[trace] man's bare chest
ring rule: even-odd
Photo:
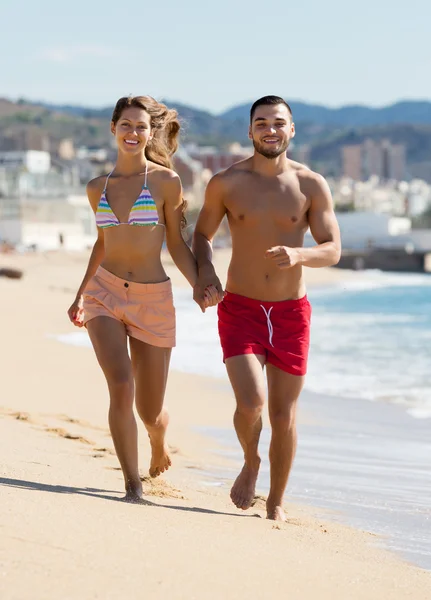
[[[287,229],[300,225],[306,220],[309,202],[306,196],[299,190],[293,190],[289,188],[261,189],[256,188],[240,189],[234,190],[225,201],[228,217],[231,222],[246,225],[255,225],[260,224],[277,225]]]

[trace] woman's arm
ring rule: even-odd
[[[76,294],[77,299],[81,296],[91,278],[94,276],[98,267],[101,263],[104,257],[105,252],[104,247],[104,241],[103,230],[98,229],[98,237],[93,247],[85,274]]]
[[[91,253],[86,271],[82,281],[79,287],[74,301],[68,310],[69,317],[73,324],[80,327],[82,324],[83,309],[82,308],[82,294],[91,278],[92,278],[103,259],[105,251],[104,248],[104,234],[102,229],[98,228],[98,236]],[[100,182],[98,178],[89,182],[87,186],[87,193],[89,201],[94,213],[96,212],[100,197]]]
[[[168,250],[175,264],[193,288],[196,284],[197,278],[197,266],[196,261],[192,252],[185,242],[182,236],[181,226],[183,202],[181,182],[177,174],[172,171],[166,171],[164,174],[163,189],[165,221],[166,231],[166,241]]]

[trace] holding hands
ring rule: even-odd
[[[216,305],[223,300],[224,292],[220,281],[212,267],[210,268],[200,270],[197,282],[193,289],[193,298],[203,313],[208,308]]]

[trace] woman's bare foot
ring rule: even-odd
[[[150,436],[150,441],[152,453],[150,466],[149,471],[150,476],[154,478],[159,476],[162,473],[168,470],[171,465],[171,460],[169,454],[168,448],[164,440],[164,432],[163,435],[159,437],[154,435]]]
[[[230,496],[233,503],[239,508],[246,511],[252,505],[255,495],[255,491],[259,468],[260,461],[258,461],[257,466],[252,468],[245,463],[241,472],[237,478],[231,490]]]
[[[143,493],[142,484],[140,480],[137,481],[128,481],[126,484],[126,494],[122,501],[133,503],[143,503]]]
[[[284,522],[287,520],[286,515],[282,507],[280,506],[270,506],[267,502],[267,519],[271,520]]]

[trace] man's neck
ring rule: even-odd
[[[279,175],[285,172],[291,168],[289,159],[287,157],[286,153],[283,153],[277,157],[273,158],[267,158],[257,152],[255,152],[252,158],[252,165],[253,171],[263,176],[270,177]]]

